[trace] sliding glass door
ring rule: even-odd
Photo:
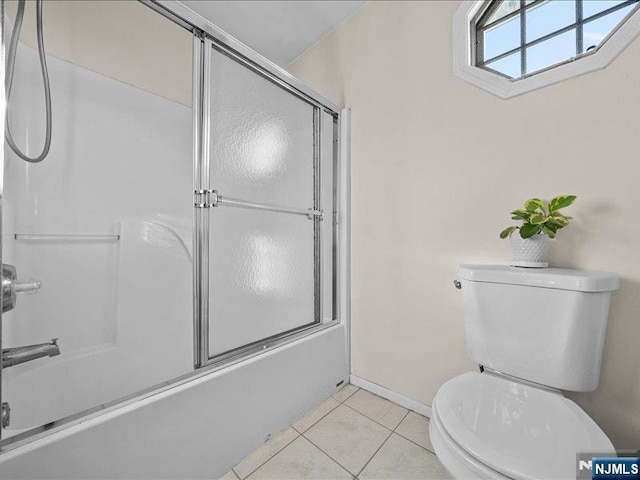
[[[209,205],[208,320],[204,329],[207,345],[205,363],[222,359],[249,350],[262,348],[267,343],[333,319],[333,285],[334,121],[332,116],[226,50],[208,41],[205,48],[205,143],[203,154],[208,165]]]

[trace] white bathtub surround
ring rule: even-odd
[[[429,422],[427,418],[351,385],[347,385],[333,396],[332,408],[328,409],[326,402],[307,413],[303,418],[314,418],[316,423],[310,428],[299,432],[290,428],[279,433],[220,478],[225,479],[259,479],[263,478],[294,479],[335,479],[344,478],[377,479],[415,478],[444,479],[448,477],[433,452],[428,434]],[[401,412],[400,420],[389,423],[389,416],[382,412]],[[344,402],[335,401],[335,397],[344,397]]]
[[[537,234],[529,238],[522,238],[518,230],[510,234],[510,241],[512,252],[512,260],[510,265],[517,267],[544,268],[548,267],[547,257],[548,257],[549,238],[543,234]]]
[[[54,106],[53,139],[50,154],[41,164],[29,165],[8,150],[4,179],[3,261],[16,267],[21,278],[37,277],[43,284],[38,294],[20,297],[14,310],[3,315],[3,346],[21,346],[58,338],[61,354],[3,370],[3,399],[12,405],[11,427],[2,431],[4,439],[16,431],[33,428],[106,403],[193,371],[192,268],[192,169],[191,108],[51,56],[48,60]],[[16,139],[28,138],[34,152],[42,138],[42,90],[35,50],[19,44],[15,83],[10,117]],[[172,295],[157,295],[168,290]]]

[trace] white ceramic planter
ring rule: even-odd
[[[510,237],[512,252],[512,257],[511,266],[535,268],[543,268],[548,267],[547,257],[548,249],[548,237],[542,234],[538,234],[528,239],[523,239],[517,230]]]

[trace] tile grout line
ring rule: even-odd
[[[345,403],[344,406],[361,415],[379,425],[392,432],[393,433],[397,427],[404,419],[408,414],[411,411],[407,411],[404,415],[401,421],[392,429],[387,426],[386,426],[372,418],[361,412],[355,408],[350,406]]]
[[[434,452],[410,439],[394,430],[392,433],[394,433],[404,439],[430,453],[434,455],[435,455],[435,452]]]
[[[357,389],[347,396],[344,400],[340,400],[334,397],[339,391],[329,397],[336,401],[338,405],[332,408],[321,417],[302,432],[297,429],[292,425],[290,427],[297,435],[274,453],[266,460],[259,465],[243,478],[235,471],[235,467],[230,469],[234,476],[239,480],[243,480],[249,477],[267,463],[280,453],[292,443],[300,437],[302,437],[327,456],[350,475],[353,475],[354,480],[358,480],[358,477],[379,451],[394,433],[413,444],[430,453],[435,455],[433,452],[410,439],[397,432],[398,428],[407,417],[413,410],[407,409],[407,411],[398,424],[392,429],[384,425],[365,414],[345,403],[350,398],[363,388],[357,387]],[[344,405],[352,411],[361,415],[389,431],[388,435],[380,446],[376,450],[358,473],[354,475],[334,458],[317,445],[304,434],[306,433],[327,416],[339,407],[340,405]],[[396,406],[395,402],[385,399]],[[259,449],[249,454],[246,458]]]
[[[310,442],[314,446],[328,457],[339,465],[351,475],[353,475],[356,480],[358,477],[373,458],[387,441],[395,431],[395,430],[409,414],[409,411],[406,412],[396,427],[392,430],[379,423],[363,414],[352,408],[348,405],[344,404],[347,408],[360,415],[370,420],[385,429],[389,433],[385,439],[371,456],[360,470],[355,475],[337,460],[330,455],[319,446],[317,445],[303,433],[300,435]],[[307,431],[311,430],[310,427]]]
[[[277,455],[288,446],[301,436],[312,443],[315,447],[320,449],[323,453],[327,453],[325,452],[307,438],[304,434],[304,432],[299,431],[293,424],[289,427],[292,428],[297,434],[291,441],[285,444],[282,448],[278,450],[266,460],[248,474],[244,479],[235,471],[235,467],[231,468],[231,470],[238,480],[243,480],[249,477],[254,473]],[[330,410],[315,422],[306,429],[305,428],[305,432],[309,430],[328,415],[330,413],[334,411],[340,405],[345,402],[339,400],[334,397],[339,391],[328,397],[335,400],[339,404]],[[357,387],[357,389],[344,399],[345,401],[358,391],[361,388]],[[328,456],[342,468],[345,469],[340,463],[327,454]],[[245,459],[257,451],[257,449],[246,456]],[[346,471],[351,475],[352,472]],[[314,408],[314,410],[319,406],[319,405]]]
[[[357,475],[355,475],[323,449],[306,436],[305,433],[310,431],[313,427],[328,415],[338,408],[341,405],[343,405],[355,412],[362,415],[361,413],[345,404],[344,402],[350,398],[361,389],[358,386],[357,389],[349,395],[342,401],[339,400],[334,397],[335,394],[330,397],[337,401],[338,405],[325,414],[325,415],[309,427],[303,432],[299,432],[301,436],[311,443],[315,447],[328,457],[338,465],[356,480],[357,480]],[[388,430],[388,428],[374,421],[377,424]],[[387,439],[385,439],[384,444]],[[394,432],[390,432],[390,434]]]
[[[350,475],[355,478],[356,476],[328,453],[303,434],[299,435],[301,436],[311,443],[311,444],[319,450],[333,461]]]
[[[368,465],[387,442],[394,432],[390,430],[388,435],[382,443],[375,451],[359,471],[356,475],[356,478],[360,476]]]
[[[362,473],[368,465],[387,442],[392,436],[395,432],[398,427],[402,422],[408,416],[410,411],[407,411],[406,413],[398,424],[394,429],[390,431],[390,433],[383,443],[378,448],[369,459],[358,473],[356,476],[357,479]]]
[[[340,403],[345,406],[345,407],[375,423],[385,429],[389,433],[383,442],[373,454],[371,458],[365,463],[365,467],[373,457],[382,446],[386,442],[393,432],[394,431],[370,418],[344,403]],[[325,454],[349,473],[349,474],[354,476],[354,478],[362,472],[361,469],[358,474],[354,475],[350,471],[328,453],[310,439],[303,433],[301,435],[315,446],[321,451]],[[311,430],[310,427],[305,433]],[[408,415],[409,411],[404,416]]]
[[[432,451],[400,433],[397,430],[404,421],[409,415],[409,414],[413,412],[417,415],[423,416],[418,413],[413,411],[414,410],[409,410],[407,414],[406,414],[398,425],[394,428],[393,433],[396,433],[397,435],[410,442],[421,448],[434,455],[437,455]],[[429,421],[430,423],[430,419],[426,419]]]
[[[238,479],[241,480],[247,479],[249,477],[254,473],[277,455],[294,441],[302,435],[294,428],[290,426],[297,435],[290,441],[286,443],[283,447],[279,449],[272,455],[266,460],[244,477],[241,477],[235,470],[235,466],[231,469]],[[260,447],[248,455],[245,459],[249,456],[256,452]],[[269,442],[265,442],[263,446],[267,444]],[[284,432],[285,430],[281,431]]]
[[[361,389],[360,387],[356,387],[356,390],[347,396],[343,401],[339,400],[333,396],[335,395],[341,391],[342,389],[332,395],[332,399],[333,398],[340,403],[343,403],[350,398]],[[352,385],[350,383],[346,385]],[[342,388],[344,388],[347,386],[345,385],[346,386]]]
[[[398,424],[392,431],[392,433],[396,433],[396,431],[397,429],[408,416],[411,411],[409,409],[405,415],[404,415],[402,419]]]
[[[409,415],[412,411],[413,410],[409,410],[398,425],[396,426],[392,432],[404,439],[410,442],[426,451],[435,455],[435,452],[433,452],[417,443],[409,438],[406,437],[397,431],[397,430],[404,421]],[[416,413],[417,415],[417,412],[413,412]]]
[[[296,427],[292,425],[291,428],[292,428],[301,435],[305,434],[303,433],[309,430],[333,411],[340,406],[341,402],[340,402],[336,400],[338,403],[338,405],[334,407],[326,413],[320,418],[315,422],[305,429],[304,432],[299,431]],[[311,412],[315,410],[316,409],[312,410],[311,411]],[[329,397],[332,398],[334,397]]]
[[[400,405],[392,401],[378,395],[365,389],[358,387],[358,390],[354,392],[341,403],[352,410],[362,415],[389,430],[394,432],[402,422],[407,417],[408,413],[413,412],[419,415],[419,413],[407,408]],[[354,395],[360,390],[364,391],[394,405],[399,407],[407,411],[407,412],[396,426],[392,429],[374,419],[370,417],[366,414],[351,406],[346,403],[345,402]]]
[[[303,437],[324,453],[342,468],[346,470],[351,476],[352,474],[347,470],[343,466],[305,436],[304,433],[310,430],[314,426],[337,408],[344,402],[337,399],[332,395],[328,398],[332,398],[339,404],[331,409],[315,422],[302,432],[297,429],[293,425],[289,426],[298,434],[293,439],[278,450],[266,460],[248,474],[244,479],[235,471],[235,466],[231,469],[234,474],[239,480],[243,480],[249,477],[277,455],[294,441],[301,436]],[[358,386],[357,389],[344,399],[345,401],[358,391],[361,389]],[[246,458],[255,452],[257,448],[247,456]],[[319,405],[314,408],[315,410]]]
[[[304,433],[310,430],[314,426],[337,408],[344,402],[337,399],[332,395],[328,397],[333,399],[339,404],[331,409],[315,422],[302,432],[295,428],[292,424],[291,427],[298,435],[278,450],[266,460],[248,474],[244,479],[235,471],[235,467],[231,468],[231,470],[238,480],[243,480],[249,477],[277,455],[288,446],[301,436],[307,440],[324,453],[342,468],[346,470],[351,476],[352,474],[347,470],[343,466],[305,436]],[[361,389],[359,387],[346,398],[345,401],[358,391]],[[256,449],[245,458],[246,458],[256,451]],[[319,405],[314,408],[315,410]]]

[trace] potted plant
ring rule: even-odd
[[[573,204],[576,199],[576,195],[560,195],[546,202],[538,198],[533,198],[525,201],[524,208],[515,210],[511,212],[513,220],[520,220],[522,224],[508,227],[500,233],[500,239],[510,237],[513,255],[511,265],[519,267],[526,267],[543,268],[548,266],[547,260],[548,238],[555,238],[557,231],[567,226],[572,217],[562,214],[560,210]]]

